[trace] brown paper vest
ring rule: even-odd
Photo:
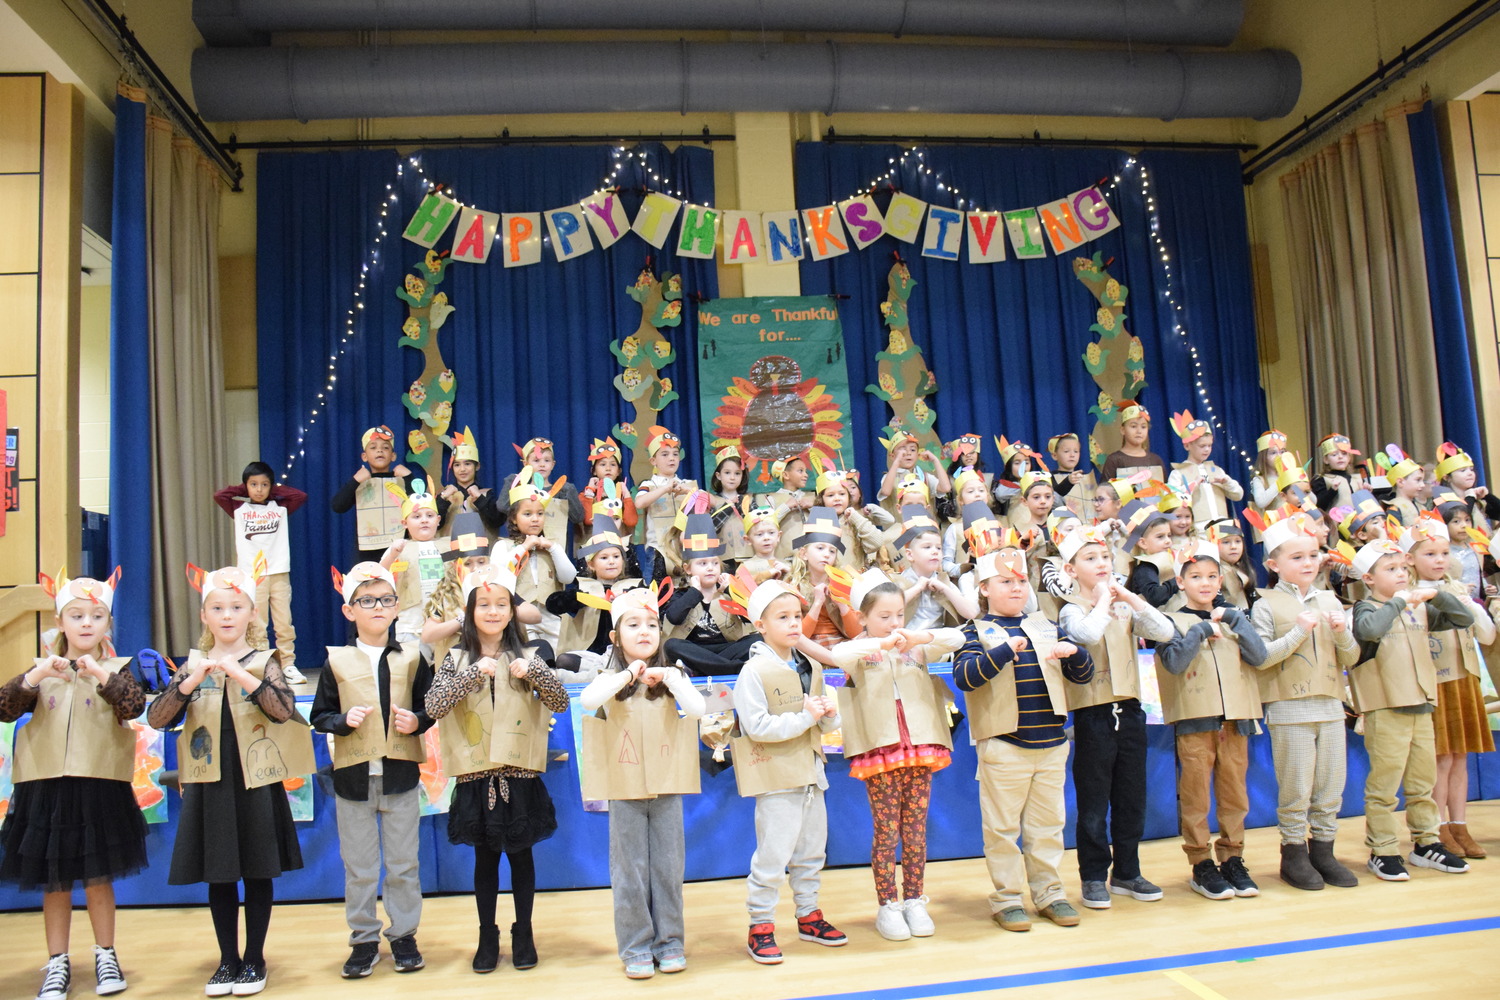
[[[643,685],[636,695],[624,701],[612,699],[596,715],[582,719],[583,755],[581,775],[582,796],[585,801],[645,799],[668,794],[694,794],[699,793],[698,720],[681,717],[670,694],[648,702]]]
[[[803,787],[815,782],[817,777],[816,756],[821,755],[821,732],[816,723],[807,733],[792,739],[776,743],[757,742],[744,735],[737,724],[730,740],[734,773],[739,794],[744,797]],[[798,675],[789,668],[772,666],[746,666],[758,673],[766,693],[768,709],[771,715],[791,714],[802,711],[804,697]],[[815,696],[823,695],[822,670],[816,663],[811,693]]]
[[[296,712],[284,723],[273,722],[233,681],[228,686],[228,708],[239,745],[242,774],[247,788],[255,788],[316,772],[311,732],[305,720]],[[213,783],[221,778],[222,758],[217,745],[226,688],[217,684],[226,678],[218,677],[211,689],[200,685],[189,705],[178,741],[179,779],[182,783]],[[246,668],[255,678],[263,678],[265,665],[275,651],[258,652]],[[205,655],[196,649],[189,656],[190,667]]]
[[[112,706],[101,697],[97,680],[75,672],[71,679],[47,678],[40,683],[32,720],[15,730],[14,783],[64,776],[89,777],[130,782],[134,777],[135,734],[128,724],[117,723]],[[99,666],[113,674],[129,663],[124,657],[104,660]],[[37,667],[45,661],[34,660]]]

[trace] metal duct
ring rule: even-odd
[[[890,112],[1065,115],[1161,118],[1277,118],[1291,112],[1300,91],[1300,65],[1293,54],[1281,50],[1199,53],[899,44],[609,43],[531,43],[198,49],[192,63],[192,87],[203,118],[220,121],[332,119],[585,112]]]
[[[901,35],[944,35],[1192,45],[1229,45],[1241,28],[1245,0],[857,0],[758,0],[754,3],[729,3],[700,0],[657,0],[639,5],[609,0],[532,0],[526,3],[479,0],[379,0],[193,0],[193,20],[209,45],[266,45],[272,32],[347,30],[627,30],[636,29],[830,32]]]

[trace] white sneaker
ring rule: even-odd
[[[307,679],[303,673],[294,665],[283,665],[283,673],[288,684],[298,685],[307,683]]]
[[[903,906],[905,922],[913,937],[926,937],[933,936],[935,932],[935,926],[926,909],[929,898],[925,895],[918,898],[905,900]]]
[[[37,1000],[65,1000],[69,996],[71,981],[70,963],[68,954],[62,954],[48,959],[48,963],[41,969],[45,974],[42,985],[37,995]]]
[[[894,900],[880,906],[876,920],[876,930],[883,938],[893,941],[902,941],[910,939],[912,932],[908,925],[904,905],[900,902]]]
[[[113,947],[105,948],[96,944],[93,948],[97,981],[96,994],[100,996],[107,996],[124,991],[128,986],[120,968],[117,956]]]

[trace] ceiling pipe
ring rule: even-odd
[[[701,30],[883,34],[897,36],[942,35],[1153,44],[1223,46],[1233,42],[1243,22],[1245,0],[857,0],[758,0],[754,3],[726,3],[697,0],[657,0],[639,5],[613,0],[531,0],[525,3],[487,0],[379,0],[193,0],[193,21],[210,46],[268,45],[272,33],[304,31],[521,30]]]
[[[341,47],[204,48],[193,53],[192,82],[201,115],[215,121],[342,119],[550,113],[702,112],[864,112],[1068,115],[1159,118],[1277,118],[1291,112],[1300,91],[1300,65],[1293,54],[1279,50],[1211,53],[903,44],[790,44],[651,42],[586,43],[524,42]]]

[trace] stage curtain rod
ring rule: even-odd
[[[827,143],[871,143],[1026,146],[1111,147],[1234,151],[1243,152],[1255,150],[1254,144],[1201,141],[1151,141],[1143,139],[1107,139],[1085,138],[1060,139],[1042,138],[1038,132],[1031,137],[1009,137],[906,135],[839,134],[830,126],[821,139]]]
[[[225,146],[231,153],[240,150],[287,150],[310,149],[409,147],[578,144],[653,142],[705,143],[735,140],[735,133],[712,133],[706,127],[699,133],[620,135],[616,134],[594,135],[512,136],[507,129],[495,136],[421,138],[423,137],[303,140],[240,141],[232,134]]]

